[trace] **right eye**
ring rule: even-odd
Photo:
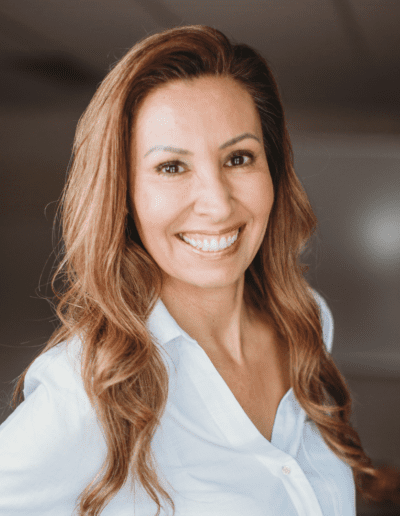
[[[167,176],[178,175],[182,173],[183,172],[178,172],[178,169],[180,165],[181,167],[181,162],[177,161],[173,161],[171,162],[163,163],[156,167],[156,172],[161,175]]]

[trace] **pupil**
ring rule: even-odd
[[[174,171],[170,169],[175,169],[175,165],[168,165],[167,167],[167,171],[172,172]]]

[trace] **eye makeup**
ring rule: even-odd
[[[236,158],[246,157],[250,159],[246,162],[234,165],[228,166],[230,168],[237,168],[249,166],[253,164],[255,160],[255,156],[253,152],[245,150],[241,150],[237,151],[233,151],[227,158],[227,162]],[[167,167],[171,168],[173,167],[177,168],[180,166],[186,166],[186,164],[179,160],[172,160],[158,165],[155,169],[158,174],[165,176],[172,176],[181,175],[183,172],[166,172],[162,170]]]

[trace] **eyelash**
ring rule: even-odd
[[[175,161],[166,162],[161,164],[156,167],[156,172],[161,175],[166,176],[177,176],[182,174],[182,172],[174,173],[170,173],[162,171],[164,167],[181,165],[185,164],[180,161]],[[249,151],[236,151],[229,156],[227,161],[229,161],[236,157],[245,156],[250,158],[249,162],[242,165],[238,165],[237,167],[233,166],[228,168],[234,168],[252,165],[254,161],[254,154]]]

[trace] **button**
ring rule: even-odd
[[[283,466],[282,469],[283,473],[286,475],[290,474],[291,470],[288,466]]]

